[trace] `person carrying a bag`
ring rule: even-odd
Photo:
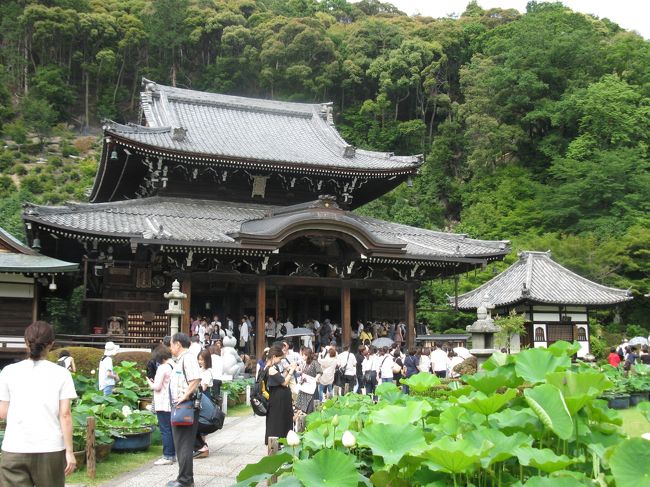
[[[170,381],[170,396],[173,409],[182,403],[195,400],[197,390],[201,381],[201,373],[197,357],[189,353],[190,339],[185,333],[176,333],[171,340],[171,351],[176,361]],[[198,428],[199,409],[194,409],[194,419],[191,425],[180,426],[172,424],[172,432],[179,470],[177,479],[166,483],[167,487],[188,487],[194,485],[193,472],[193,448]]]

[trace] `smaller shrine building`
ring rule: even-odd
[[[474,290],[458,296],[457,307],[461,310],[475,310],[488,301],[494,308],[492,315],[506,316],[512,309],[526,318],[526,334],[520,338],[520,346],[525,347],[547,347],[558,340],[577,341],[581,347],[578,356],[583,357],[590,352],[589,339],[589,309],[609,307],[631,300],[632,296],[628,291],[605,286],[591,281],[567,269],[553,260],[550,252],[523,251],[519,255],[519,260],[503,272]]]

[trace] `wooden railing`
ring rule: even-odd
[[[77,346],[86,346],[96,348],[103,348],[106,342],[111,341],[119,345],[123,348],[129,349],[140,348],[150,349],[152,345],[160,342],[161,336],[154,336],[146,337],[138,336],[134,337],[123,335],[94,334],[84,335],[78,335],[58,334],[56,337],[56,343],[58,347]]]

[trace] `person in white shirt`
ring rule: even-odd
[[[240,324],[239,331],[239,348],[246,353],[250,352],[249,351],[250,323],[247,318],[248,317],[243,317]]]
[[[110,341],[105,344],[104,355],[100,361],[98,369],[98,389],[103,392],[104,395],[110,395],[119,377],[113,370],[113,362],[112,357],[118,353],[121,348],[113,342]]]
[[[273,318],[269,315],[265,323],[265,335],[267,342],[267,346],[270,347],[276,339],[277,333],[276,328],[276,324]]]
[[[439,344],[434,344],[434,347],[430,357],[431,359],[431,364],[433,372],[440,378],[445,378],[447,374],[448,362],[449,360],[446,352],[440,348]]]
[[[353,392],[356,382],[356,365],[357,361],[355,356],[352,352],[351,354],[349,345],[345,345],[342,353],[338,355],[337,359],[339,367],[344,368],[344,374],[340,385],[345,391],[345,385],[349,384],[348,392]]]
[[[73,430],[71,410],[71,400],[77,397],[71,374],[67,369],[45,359],[54,342],[54,332],[51,326],[43,321],[36,321],[26,328],[24,337],[29,356],[26,360],[6,366],[0,374],[0,418],[7,421],[0,462],[0,486],[64,487],[66,476],[73,472],[77,465],[73,451]]]
[[[393,373],[392,369],[394,364],[393,358],[389,352],[387,347],[382,347],[379,358],[379,372],[378,376],[381,380],[382,383],[388,382],[392,382],[393,378]]]
[[[429,347],[424,347],[421,352],[419,360],[418,370],[421,372],[426,372],[431,373],[431,360],[430,355],[431,351]]]
[[[193,355],[193,357],[197,358],[199,354],[203,347],[202,346],[198,335],[195,335],[190,338],[191,344],[189,348],[189,353]]]
[[[455,367],[463,362],[463,359],[454,352],[451,352],[448,367],[447,377],[452,378],[456,378],[461,377],[459,373],[454,371]]]

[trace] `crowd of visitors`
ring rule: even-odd
[[[615,368],[622,368],[626,374],[631,370],[633,365],[638,361],[643,364],[650,365],[650,353],[648,345],[634,346],[636,345],[630,345],[628,341],[624,338],[622,343],[617,347],[612,347],[608,356],[608,363]]]
[[[265,356],[258,362],[256,378],[264,383],[264,388],[269,392],[265,439],[272,437],[285,438],[299,416],[308,414],[314,410],[314,400],[322,401],[336,394],[356,393],[373,395],[378,384],[392,382],[400,386],[408,393],[408,388],[400,381],[420,372],[432,373],[442,378],[455,378],[461,376],[455,368],[464,361],[448,346],[437,344],[431,349],[427,347],[414,347],[404,353],[397,341],[390,347],[380,347],[360,345],[354,350],[349,346],[338,347],[336,341],[331,339],[327,345],[322,346],[318,352],[309,347],[302,347],[299,354],[293,351],[291,341],[274,341],[264,351]]]

